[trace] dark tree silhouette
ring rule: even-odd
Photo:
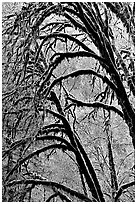
[[[46,186],[52,189],[53,193],[48,196],[45,201],[49,202],[58,196],[61,201],[71,202],[74,199],[90,202],[89,201],[105,202],[106,196],[101,182],[92,160],[87,153],[82,141],[79,130],[77,131],[78,125],[76,113],[76,108],[86,108],[92,110],[88,117],[92,116],[96,120],[96,114],[100,109],[103,117],[107,144],[108,158],[108,163],[110,174],[110,183],[112,194],[109,199],[112,201],[120,201],[120,197],[125,189],[128,189],[134,185],[133,176],[129,182],[121,185],[119,183],[115,165],[112,141],[112,136],[110,128],[110,122],[115,117],[123,121],[128,128],[132,141],[133,148],[135,145],[135,113],[133,100],[135,95],[135,78],[134,55],[133,51],[135,42],[135,4],[122,2],[118,3],[73,2],[51,3],[36,2],[38,3],[24,3],[21,7],[20,11],[11,14],[3,18],[3,93],[2,97],[3,103],[3,201],[31,201],[32,193],[36,188],[36,186]],[[80,192],[57,182],[47,179],[42,175],[35,174],[32,169],[37,162],[36,173],[39,166],[39,161],[48,161],[53,154],[58,150],[62,150],[62,154],[66,154],[74,161],[78,171],[78,176],[81,182]],[[80,77],[86,80],[90,77],[90,86],[88,91],[91,96],[88,101],[78,96],[77,91],[73,91],[75,84]],[[119,29],[124,31],[131,45],[131,49],[125,48],[118,50],[117,39],[116,20],[121,24]],[[69,66],[72,62],[76,63],[77,58],[79,60],[87,60],[88,66],[81,63],[76,70]],[[72,80],[73,85],[70,89],[69,81]],[[99,146],[96,151],[100,154]],[[39,156],[45,154],[44,159]],[[103,161],[107,162],[106,157]]]

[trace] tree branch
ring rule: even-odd
[[[67,134],[70,140],[71,144],[75,147],[77,151],[75,153],[78,164],[80,166],[81,170],[84,175],[86,179],[86,181],[92,194],[94,202],[95,201],[100,201],[104,202],[105,201],[103,197],[102,190],[101,192],[100,186],[93,167],[92,166],[89,160],[87,155],[82,146],[78,140],[77,137],[75,137],[68,122],[64,116],[55,112],[51,110],[47,109],[47,113],[48,112],[58,118],[61,119],[65,127],[66,131]],[[90,170],[88,169],[90,166]],[[86,161],[86,166],[85,164]]]
[[[103,82],[109,85],[112,90],[117,91],[117,88],[107,77],[100,74],[91,69],[84,69],[86,70],[82,69],[84,70],[78,70],[71,73],[67,75],[62,76],[54,80],[49,87],[47,91],[47,89],[43,91],[43,94],[45,94],[45,98],[47,97],[50,91],[55,85],[63,80],[68,79],[70,76],[71,78],[76,77],[82,75],[94,75],[101,79],[102,79]]]
[[[76,150],[68,141],[61,137],[55,136],[49,136],[45,135],[47,136],[42,136],[36,137],[36,141],[43,140],[41,141],[46,140],[55,140],[63,143],[67,145],[67,147],[73,151],[74,153]]]
[[[123,118],[124,116],[122,112],[120,110],[113,106],[105,104],[100,102],[96,102],[90,103],[83,102],[79,100],[74,99],[68,96],[68,99],[72,101],[72,102],[77,104],[77,106],[84,106],[96,108],[102,108],[109,111],[113,111],[119,115]]]
[[[54,145],[50,145],[42,148],[35,151],[34,151],[30,154],[24,158],[19,160],[17,163],[8,174],[6,178],[6,182],[11,174],[12,175],[15,170],[27,160],[31,159],[33,156],[38,155],[41,153],[54,148],[66,150],[72,151],[72,150],[69,145],[69,147],[65,146],[67,145],[57,144],[52,144]]]
[[[63,124],[65,129],[70,141],[71,141],[71,145],[72,144],[74,148],[76,148],[75,144],[76,146],[75,140],[73,135],[73,131],[71,129],[70,125],[65,117],[65,116],[62,115],[49,109],[46,109],[47,113],[49,113],[53,115],[55,117],[56,117],[61,120]]]
[[[46,40],[49,38],[55,38],[59,37],[63,38],[68,39],[74,42],[84,49],[86,51],[91,52],[95,54],[92,50],[83,43],[76,38],[68,34],[64,33],[54,32],[56,33],[52,33],[46,36],[40,36],[40,39],[44,39],[43,40],[38,51],[37,55],[39,55],[39,53],[41,49],[41,48]]]
[[[63,21],[61,22],[55,22],[57,21],[48,23],[39,30],[44,30],[48,27],[53,26],[54,28],[56,24],[56,28],[58,25],[65,25],[65,27],[72,27],[72,25],[68,22]],[[43,36],[39,36],[40,39],[43,39]],[[45,39],[45,36],[44,37]]]
[[[54,57],[58,55],[60,56],[61,60],[61,61],[65,59],[66,58],[82,57],[91,57],[97,60],[101,63],[105,64],[107,66],[108,65],[106,60],[100,56],[99,56],[95,53],[92,51],[88,52],[90,51],[77,51],[79,52],[74,52],[60,53],[62,52],[54,54],[52,58],[51,59],[52,61]]]
[[[46,202],[50,202],[51,200],[52,199],[58,196],[59,194],[57,192],[53,194],[49,197],[48,198],[46,201]]]
[[[3,153],[2,157],[5,158],[6,155],[10,153],[9,152],[13,150],[22,145],[23,145],[29,141],[33,140],[33,138],[31,137],[27,137],[23,139],[21,139],[16,141],[11,144],[8,150],[3,151]]]
[[[42,127],[38,132],[37,137],[39,135],[48,134],[50,132],[57,131],[58,130],[64,132],[65,132],[65,130],[63,124],[57,123],[52,123],[54,124],[47,125]]]
[[[57,125],[56,128],[52,129],[49,130],[49,132],[47,129],[41,130],[40,130],[36,136],[37,137],[27,137],[23,139],[18,140],[11,144],[8,150],[3,151],[3,153],[2,158],[4,159],[6,155],[10,154],[8,153],[14,150],[22,145],[23,145],[29,141],[32,142],[30,141],[36,140],[34,141],[43,140],[56,140],[62,142],[63,142],[67,145],[69,145],[69,142],[66,140],[62,138],[55,136],[46,136],[48,135],[39,137],[37,136],[40,135],[47,134],[52,131],[53,133],[53,131],[56,132],[57,130]],[[65,134],[65,129],[63,130],[64,132]],[[51,124],[51,127],[49,126],[51,129],[52,126]],[[48,128],[48,126],[46,127]]]
[[[115,202],[117,202],[118,198],[120,197],[124,190],[134,185],[135,185],[135,181],[128,183],[121,186],[119,189],[115,198]]]
[[[74,19],[71,14],[65,12],[64,15],[68,20],[71,20],[69,21],[73,24],[71,25],[74,25],[77,30],[78,27],[80,31],[81,30],[85,32],[86,34],[87,32],[87,31],[85,27],[86,26],[84,26],[79,22]]]
[[[92,202],[92,200],[91,200],[86,196],[85,195],[78,192],[61,184],[54,182],[46,181],[37,179],[33,180],[35,179],[28,179],[24,180],[15,180],[8,183],[7,186],[9,186],[9,187],[14,185],[21,184],[28,184],[41,185],[45,185],[49,187],[53,187],[51,188],[56,187],[58,189],[62,190],[68,193],[72,196],[75,196],[80,199],[87,202]]]
[[[69,197],[65,195],[58,190],[53,189],[55,190],[54,191],[58,194],[62,201],[66,200],[64,201],[69,202],[71,202],[71,200],[72,199],[68,198]]]

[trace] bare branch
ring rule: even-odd
[[[124,190],[134,185],[135,185],[135,181],[128,183],[121,186],[118,191],[115,198],[115,202],[117,202],[118,198],[120,197],[123,192],[123,190]]]
[[[60,53],[62,52],[54,54],[52,58],[50,59],[53,60],[53,58],[57,56],[58,55],[59,55],[61,60],[59,61],[65,60],[63,59],[68,58],[83,57],[91,57],[97,60],[101,63],[105,64],[107,67],[107,61],[103,58],[102,57],[97,55],[97,54],[92,51],[88,52],[90,51],[77,51],[79,52],[74,52]]]
[[[36,137],[36,141],[43,140],[55,140],[63,143],[67,145],[67,147],[73,151],[74,153],[76,151],[74,147],[66,140],[63,138],[56,136],[49,136],[45,135],[47,136],[42,136]]]
[[[52,199],[58,196],[58,193],[57,192],[53,194],[49,197],[48,198],[46,201],[46,202],[50,202],[51,200]]]
[[[8,183],[7,186],[11,186],[19,184],[28,184],[41,185],[45,185],[49,187],[56,187],[56,188],[64,191],[68,193],[72,196],[76,196],[78,198],[87,202],[91,202],[93,200],[91,200],[86,196],[85,195],[80,193],[76,191],[61,184],[59,184],[55,182],[46,181],[35,179],[36,180],[32,179],[28,179],[24,180],[15,180]]]
[[[69,138],[71,143],[75,148],[77,151],[75,153],[76,159],[82,171],[83,172],[89,188],[92,194],[94,202],[95,201],[100,201],[104,202],[104,200],[102,192],[98,181],[96,177],[96,175],[94,169],[91,164],[88,158],[86,153],[83,148],[76,136],[74,135],[68,122],[64,116],[55,112],[51,110],[47,109],[47,113],[48,112],[54,116],[62,120],[63,123],[65,127],[66,131],[67,134]],[[90,172],[88,168],[88,167],[90,167]],[[85,163],[86,161],[86,165]],[[95,181],[97,182],[94,182]]]
[[[52,124],[43,126],[38,132],[37,137],[38,135],[49,134],[47,133],[52,132],[55,131],[53,132],[59,131],[57,132],[61,131],[65,133],[65,130],[63,124],[58,123],[54,123]]]
[[[69,197],[65,195],[58,190],[53,189],[55,190],[54,191],[58,194],[62,201],[66,200],[64,201],[69,202],[71,202],[71,200],[72,199],[68,198]]]
[[[112,83],[107,77],[100,74],[91,69],[88,69],[84,70],[78,70],[71,73],[67,75],[63,76],[62,76],[58,78],[53,81],[47,91],[47,89],[42,93],[45,94],[45,98],[47,97],[50,91],[55,85],[63,80],[68,79],[66,78],[73,77],[71,78],[76,77],[82,75],[94,75],[102,79],[103,82],[108,84],[112,90],[117,91],[117,86],[116,88],[115,84]]]
[[[102,108],[109,111],[113,111],[119,115],[123,118],[124,116],[122,112],[120,110],[113,106],[105,104],[100,102],[96,102],[90,103],[83,102],[79,100],[74,99],[68,96],[68,99],[72,101],[72,102],[77,104],[77,106],[84,106],[96,108]]]
[[[95,54],[92,50],[83,43],[76,38],[68,34],[64,33],[55,32],[55,33],[50,34],[46,36],[40,36],[39,38],[44,40],[42,42],[39,49],[43,46],[44,42],[49,38],[55,38],[59,37],[63,38],[68,39],[74,42],[84,49],[86,51],[91,52]],[[37,56],[39,54],[39,50],[38,50]]]
[[[51,149],[57,148],[58,149],[68,150],[72,151],[72,150],[71,148],[66,146],[67,145],[57,144],[52,144],[54,145],[50,145],[42,148],[35,151],[34,151],[30,154],[24,158],[19,160],[17,163],[8,174],[6,178],[6,182],[8,180],[9,176],[13,174],[14,171],[26,161],[32,158],[33,156],[38,155],[41,153]]]

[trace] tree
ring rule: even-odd
[[[115,118],[122,123],[131,136],[133,148],[132,148],[128,138],[128,144],[130,147],[130,152],[126,151],[125,159],[133,155],[135,144],[135,114],[134,107],[135,85],[134,52],[135,12],[135,3],[87,3],[83,2],[53,3],[24,3],[21,7],[21,11],[9,15],[4,18],[3,43],[3,142],[3,201],[30,201],[36,196],[37,186],[42,186],[44,200],[49,201],[56,198],[69,202],[74,200],[93,201],[103,202],[107,200],[106,195],[112,201],[120,201],[122,193],[126,189],[130,194],[128,201],[133,199],[133,195],[134,177],[133,173],[134,167],[127,171],[128,175],[127,183],[123,183],[119,184],[117,172],[117,168],[115,164],[114,138],[112,128]],[[50,180],[46,168],[51,161],[51,157],[58,159],[55,154],[65,156],[63,160],[64,164],[63,168],[68,164],[75,169],[74,171],[79,176],[75,179],[80,185],[80,191],[73,189],[73,184],[69,187],[54,180],[55,176]],[[95,162],[89,155],[84,144],[86,136],[80,126],[86,122],[87,126],[92,128],[98,131],[103,128],[103,134],[105,138],[104,147],[106,144],[106,149],[102,149],[102,140],[101,135],[97,138],[88,137],[88,142],[91,143],[92,152],[96,157]],[[105,167],[109,173],[108,182],[112,193],[103,190],[103,176],[100,177],[98,171],[105,177]],[[46,186],[52,188],[47,199],[45,196]],[[96,129],[95,124],[98,119],[101,126]],[[94,122],[91,126],[91,117]],[[98,165],[96,170],[95,166],[96,161]],[[95,144],[92,139],[97,139]],[[118,138],[119,144],[121,138]]]

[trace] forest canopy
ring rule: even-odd
[[[3,185],[2,198],[4,202],[135,202],[135,163],[134,159],[135,137],[135,16],[135,2],[37,2],[29,3],[3,2],[2,7],[2,110],[2,173]]]

